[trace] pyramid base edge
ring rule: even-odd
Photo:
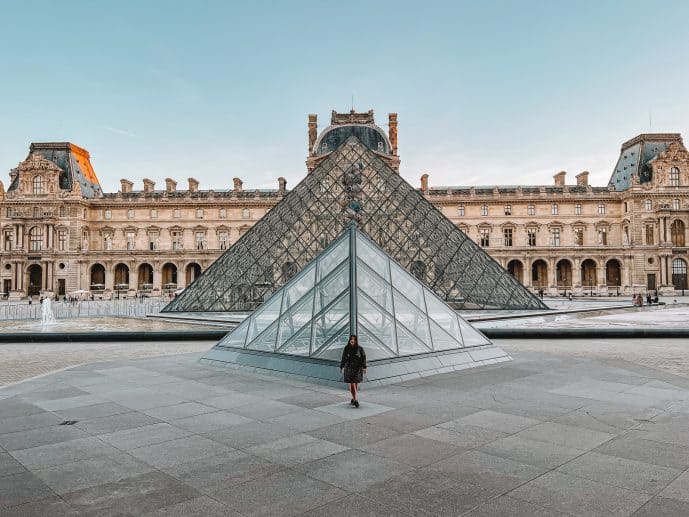
[[[364,381],[366,387],[376,387],[454,371],[458,371],[508,361],[513,359],[499,347],[491,344],[455,350],[429,353],[417,356],[409,356],[391,359],[369,361],[367,375]],[[198,361],[204,364],[266,375],[333,387],[344,387],[338,363],[333,361],[250,350],[215,347],[208,352]]]

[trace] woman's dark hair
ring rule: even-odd
[[[358,340],[356,335],[350,335],[348,339],[347,344],[350,345],[351,343],[352,337],[354,340],[354,344],[357,345],[358,345]]]

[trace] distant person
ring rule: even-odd
[[[28,304],[31,305],[32,305],[32,297],[30,296],[28,300]]]
[[[358,343],[357,335],[350,335],[348,341],[343,350],[340,368],[343,375],[344,382],[349,384],[349,389],[352,396],[350,404],[358,408],[359,404],[357,396],[358,384],[363,380],[363,375],[367,370],[366,355],[364,349]]]
[[[647,293],[646,299],[647,305],[651,305],[652,301],[652,298],[650,293]]]

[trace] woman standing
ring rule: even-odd
[[[348,343],[344,348],[341,361],[340,368],[343,373],[344,382],[349,383],[349,387],[352,397],[350,404],[358,408],[359,404],[357,397],[358,384],[362,381],[363,375],[367,369],[365,350],[358,344],[357,335],[350,335]]]

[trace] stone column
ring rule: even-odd
[[[153,284],[152,288],[155,292],[156,289],[159,293],[162,293],[162,277],[161,266],[160,262],[155,261],[151,264],[153,268]]]
[[[554,286],[557,290],[557,274],[556,265],[557,259],[558,258],[554,257],[548,259],[550,273],[551,279],[551,286]]]
[[[113,265],[112,263],[104,262],[105,274],[105,280],[104,278],[105,287],[103,287],[107,290],[113,291],[114,287],[114,274],[112,269]],[[90,284],[90,278],[89,281]]]
[[[624,268],[622,277],[624,278],[622,287],[629,286],[633,285],[633,281],[632,266],[633,262],[629,256],[623,258],[623,263],[622,267]]]

